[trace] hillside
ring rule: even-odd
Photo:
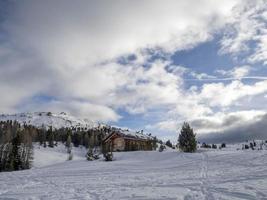
[[[27,123],[25,124],[32,125],[33,125],[37,127],[41,127],[43,126],[48,127],[52,126],[53,128],[70,127],[81,127],[86,128],[84,127],[90,128],[98,126],[99,124],[95,122],[85,119],[80,119],[65,113],[65,112],[58,113],[44,112],[32,112],[34,113],[29,113],[9,114],[4,114],[0,115],[0,121],[5,121],[10,120],[15,121],[15,120],[22,124]]]
[[[238,200],[245,199],[267,199],[267,172],[266,168],[267,162],[267,150],[257,151],[253,150],[237,151],[232,148],[226,148],[223,150],[201,150],[194,154],[186,153],[180,153],[174,150],[170,150],[162,152],[154,151],[124,152],[116,152],[114,155],[115,161],[105,163],[102,159],[90,162],[85,160],[82,156],[82,149],[75,148],[74,160],[70,161],[63,161],[67,158],[60,153],[65,149],[59,146],[58,149],[46,148],[41,148],[36,151],[36,156],[39,156],[39,160],[34,163],[36,167],[32,169],[21,171],[0,173],[0,199],[19,199],[23,200],[34,199],[88,199],[92,200],[103,199],[115,200],[120,199],[168,199],[191,200],[220,199],[225,200],[234,199]],[[52,151],[56,151],[52,158]],[[41,162],[48,162],[49,166]]]

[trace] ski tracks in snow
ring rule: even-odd
[[[199,173],[196,174],[196,179],[200,180],[199,181],[199,184],[197,184],[192,188],[188,189],[190,190],[188,194],[184,196],[184,200],[215,200],[215,199],[211,191],[212,187],[212,185],[209,179],[209,157],[207,153],[206,152],[202,152],[198,154],[200,155],[200,159],[197,160],[193,160],[192,164],[196,166],[195,167],[199,166]]]
[[[214,199],[213,195],[210,190],[211,186],[209,179],[209,171],[208,173],[209,167],[208,169],[209,162],[209,158],[207,153],[203,152],[204,153],[201,153],[202,158],[201,165],[200,174],[201,186],[200,184],[202,194],[204,199],[207,200],[215,200],[215,197]]]

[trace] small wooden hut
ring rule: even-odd
[[[103,139],[102,144],[106,151],[128,151],[147,150],[153,150],[153,138],[147,135],[145,135],[141,133],[135,132],[131,132],[127,130],[123,130],[119,129],[110,133],[107,137]]]

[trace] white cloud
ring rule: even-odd
[[[253,63],[261,61],[265,64],[263,65],[267,65],[267,29],[263,30],[262,31],[262,35],[258,36],[257,39],[258,44],[257,45],[255,52],[249,59],[249,61]]]
[[[168,1],[168,3],[160,1],[110,1],[105,3],[97,1],[49,1],[39,2],[31,0],[22,2],[11,2],[3,16],[0,26],[4,40],[0,43],[1,71],[0,92],[10,94],[2,96],[0,103],[0,112],[14,111],[21,109],[33,110],[38,108],[25,105],[33,96],[51,96],[68,106],[68,110],[79,110],[80,114],[84,115],[86,109],[79,102],[85,102],[90,105],[111,110],[115,113],[118,108],[123,108],[132,113],[141,113],[156,106],[176,104],[183,82],[173,73],[165,71],[165,64],[156,63],[147,69],[142,66],[150,59],[151,52],[159,51],[170,54],[177,50],[188,49],[193,47],[200,43],[211,39],[213,32],[224,26],[232,12],[231,11],[238,1],[212,1],[202,0],[197,3],[191,0],[183,1]],[[116,58],[134,53],[136,59],[127,66],[116,63]],[[117,114],[108,114],[104,119],[101,114],[100,120],[118,120]],[[88,111],[88,118],[99,116],[97,110],[94,114]]]
[[[248,76],[251,70],[251,67],[247,65],[243,65],[245,66],[237,66],[232,69],[227,71],[222,69],[218,70],[216,70],[216,72],[224,76],[235,79],[240,79],[245,77]]]
[[[171,120],[169,121],[163,121],[155,124],[155,125],[148,127],[146,128],[153,129],[151,130],[156,129],[165,130],[173,132],[178,131],[178,127],[179,123],[178,125],[177,121]]]
[[[150,67],[146,68],[141,67],[123,66],[126,68],[128,67],[128,71],[124,71],[123,73],[126,83],[122,85],[122,87],[117,89],[116,93],[109,97],[109,103],[114,106],[124,107],[127,111],[133,114],[139,113],[143,113],[149,109],[159,106],[164,105],[176,104],[179,94],[179,89],[182,84],[182,80],[180,77],[166,71],[166,67],[168,64],[168,62],[158,60],[153,62]]]
[[[253,110],[253,102],[249,101],[242,101],[246,98],[248,100],[254,97],[261,98],[259,95],[264,95],[267,91],[267,81],[257,81],[252,84],[244,83],[239,80],[235,80],[228,83],[221,82],[217,83],[206,83],[201,87],[190,90],[184,91],[178,99],[177,104],[171,107],[169,112],[163,114],[160,120],[154,124],[152,124],[147,128],[156,132],[163,132],[167,133],[171,131],[173,132],[177,132],[177,127],[179,128],[184,121],[190,122],[194,129],[199,134],[203,134],[227,131],[230,130],[238,130],[238,127],[241,127],[249,123],[257,123],[260,118],[267,113],[266,111],[266,107],[258,106],[259,110]]]
[[[189,74],[192,74],[190,75],[199,80],[206,79],[215,79],[216,77],[216,76],[205,74],[207,73],[198,73],[193,71]]]
[[[222,3],[219,1],[212,2],[203,0],[196,4],[194,1],[169,1],[169,3],[163,3],[159,1],[131,2],[132,1],[109,2],[77,1],[74,3],[71,1],[51,1],[41,2],[31,1],[24,3],[16,2],[12,12],[12,16],[8,18],[5,27],[8,33],[13,36],[12,40],[23,48],[27,48],[36,52],[51,63],[59,64],[62,68],[77,68],[107,60],[128,53],[132,53],[141,48],[161,48],[168,52],[174,51],[178,49],[186,49],[206,40],[212,35],[208,32],[225,24],[225,17],[231,14],[231,8],[235,5],[236,1],[229,1]]]
[[[244,55],[241,53],[246,53],[246,57],[244,59],[251,63],[260,62],[267,64],[267,31],[266,27],[267,19],[266,15],[267,5],[265,0],[257,0],[253,1],[245,0],[234,9],[235,14],[231,16],[232,18],[224,37],[221,41],[221,53],[229,53],[235,56]]]
[[[242,98],[256,95],[261,94],[267,91],[267,82],[266,80],[262,81],[259,81],[251,85],[242,83],[241,81],[234,81],[230,82],[232,83],[227,84],[220,82],[221,83],[216,83],[204,84],[202,88],[200,93],[196,95],[201,99],[201,100],[204,104],[205,101],[208,105],[213,107],[216,106],[222,107],[229,106],[236,103],[236,101]]]

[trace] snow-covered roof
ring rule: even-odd
[[[151,137],[142,133],[138,132],[133,132],[126,130],[122,130],[120,133],[125,136],[128,137],[130,137],[142,139],[152,139]]]
[[[119,129],[115,129],[103,140],[106,141],[108,140],[115,134],[127,139],[138,140],[152,140],[153,138],[151,136],[144,134],[140,132],[136,132],[127,130]]]

